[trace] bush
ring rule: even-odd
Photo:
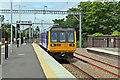
[[[98,36],[103,36],[103,34],[101,33],[95,33],[91,36],[97,37]]]
[[[113,31],[112,36],[120,36],[120,32],[118,31]]]

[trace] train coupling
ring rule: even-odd
[[[65,53],[61,52],[61,55],[62,57],[65,56]]]

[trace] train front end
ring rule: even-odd
[[[49,37],[50,35],[48,42],[49,40],[48,44],[49,42],[48,49],[48,50],[51,54],[53,56],[58,59],[63,58],[72,58],[73,56],[73,54],[76,49],[76,30],[75,32],[74,28],[70,27],[55,27],[51,28],[51,29],[48,34],[49,34]]]

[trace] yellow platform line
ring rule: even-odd
[[[6,45],[2,45],[1,48],[4,48],[5,46]],[[10,46],[10,44],[7,45]]]
[[[41,54],[36,46],[38,44],[34,43],[32,45],[36,54],[38,58],[39,62],[41,65],[45,74],[46,78],[57,78],[55,74],[52,70],[47,63],[46,61],[45,63],[45,61]]]

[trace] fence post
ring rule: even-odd
[[[8,57],[8,34],[9,33],[5,32],[5,59],[9,58]]]
[[[116,46],[116,38],[114,36],[114,49]]]
[[[94,47],[94,37],[92,37],[92,47]]]
[[[109,47],[109,38],[107,38],[107,47]]]

